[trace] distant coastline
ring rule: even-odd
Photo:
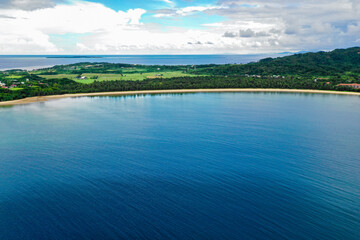
[[[45,58],[51,58],[49,59],[54,58],[104,58],[101,56],[49,56]]]
[[[4,55],[0,55],[0,71],[7,71],[16,69],[29,70],[35,70],[45,68],[49,68],[54,66],[74,64],[82,62],[89,62],[94,63],[103,62],[119,64],[159,65],[190,65],[213,64],[245,64],[251,62],[256,62],[263,58],[272,57],[280,57],[285,55],[283,54],[250,54],[248,55],[80,55]]]
[[[17,100],[0,102],[0,106],[6,106],[21,105],[33,103],[38,102],[45,102],[58,99],[67,98],[83,97],[96,96],[118,96],[135,95],[158,94],[186,93],[209,93],[236,92],[257,92],[280,93],[298,93],[321,94],[328,94],[345,95],[360,96],[360,92],[352,92],[334,91],[318,90],[296,89],[281,89],[247,88],[245,89],[188,89],[166,90],[155,90],[133,91],[128,91],[106,92],[87,93],[69,94],[59,95],[39,96],[26,98]]]

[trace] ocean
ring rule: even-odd
[[[0,108],[0,239],[200,239],[229,239],[360,240],[360,124],[360,98],[356,96],[282,93],[195,93],[191,94],[167,94],[112,97],[91,97],[71,98],[39,103]]]
[[[80,56],[41,55],[37,56],[31,55],[24,55],[20,56],[8,55],[9,56],[0,55],[0,71],[12,69],[18,69],[31,70],[41,68],[51,67],[57,65],[64,65],[82,62],[97,62],[120,63],[134,64],[153,65],[190,65],[213,64],[242,64],[251,62],[255,62],[266,57],[278,57],[287,55],[285,54],[256,54],[254,55],[112,55]]]

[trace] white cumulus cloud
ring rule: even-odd
[[[171,8],[152,10],[146,9],[130,9],[126,11],[116,11],[99,3],[74,0],[65,4],[55,0],[4,0],[0,5],[0,54],[28,54],[65,53],[74,54],[78,53],[91,54],[123,54],[204,53],[257,53],[304,50],[328,49],[358,45],[360,41],[360,5],[359,0],[305,0],[301,1],[289,0],[218,0],[217,4],[202,6],[190,6],[183,8],[173,8],[175,2],[170,0],[158,0],[169,4]],[[171,27],[171,22],[178,23],[184,20],[202,18],[213,15],[222,17],[220,22],[213,22],[194,27],[190,23],[181,27]],[[151,22],[151,17],[156,20],[167,21],[166,29],[159,23]],[[68,44],[61,44],[62,39],[71,38]],[[146,12],[147,22],[142,21]],[[70,37],[73,35],[81,35],[81,37]]]
[[[135,26],[140,24],[141,17],[146,11],[142,9],[132,9],[126,12],[120,11],[115,11],[101,4],[85,2],[77,2],[70,5],[61,4],[51,8],[47,8],[30,11],[15,9],[0,9],[0,15],[9,16],[6,18],[0,18],[0,51],[7,53],[35,53],[44,51],[49,52],[57,52],[62,51],[50,41],[51,34],[82,34],[86,33],[93,34],[111,29],[131,29]]]

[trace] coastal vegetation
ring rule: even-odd
[[[293,89],[312,89],[346,91],[360,91],[360,90],[349,86],[341,86],[340,83],[360,83],[360,47],[356,48],[340,49],[329,52],[324,52],[300,54],[278,58],[267,58],[255,63],[243,64],[208,65],[192,65],[170,66],[126,64],[96,63],[82,63],[67,65],[62,65],[32,71],[12,70],[0,72],[0,101],[6,101],[35,96],[41,96],[58,94],[103,92],[114,91],[149,90],[218,88],[270,88]]]

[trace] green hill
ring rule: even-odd
[[[238,65],[204,66],[198,69],[197,73],[203,73],[218,75],[242,75],[247,74],[254,75],[290,75],[313,76],[337,76],[349,72],[359,74],[360,72],[360,47],[352,47],[354,48],[342,49],[337,49],[330,52],[322,52],[299,54],[276,58],[268,58],[258,61],[260,62]]]

